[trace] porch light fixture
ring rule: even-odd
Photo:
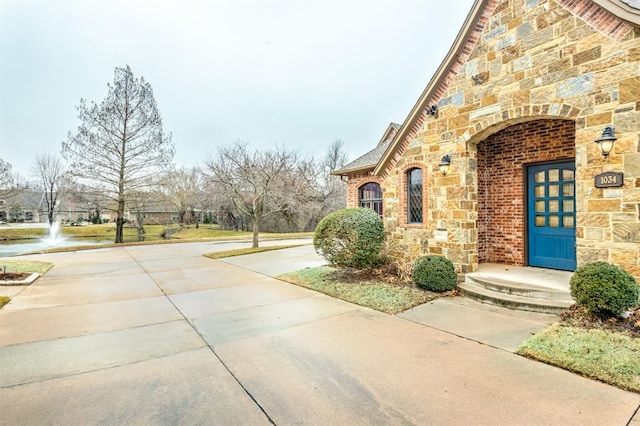
[[[594,141],[598,147],[604,158],[607,158],[611,151],[616,140],[614,128],[611,126],[606,126],[603,131],[602,135]]]
[[[448,174],[450,163],[451,165],[451,158],[449,154],[448,154],[444,156],[443,155],[441,163],[439,165],[439,169],[443,176],[445,176]]]

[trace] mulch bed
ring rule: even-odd
[[[20,281],[25,279],[32,275],[30,274],[32,273],[10,273],[12,272],[2,273],[0,270],[0,281]]]
[[[343,267],[336,269],[332,274],[336,280],[349,283],[360,283],[370,281],[377,281],[400,286],[405,286],[414,287],[414,285],[411,281],[404,280],[399,276],[397,270],[394,265],[386,265],[381,267],[363,270],[359,269]]]
[[[569,326],[587,329],[599,329],[623,333],[635,338],[640,338],[640,307],[630,310],[629,315],[624,318],[602,318],[589,314],[585,308],[574,304],[570,309],[561,314],[562,323]]]
[[[397,268],[394,264],[388,264],[380,267],[363,270],[353,268],[341,267],[335,270],[332,275],[335,280],[339,282],[364,284],[372,282],[381,282],[399,287],[407,287],[416,288],[416,285],[410,280],[401,277]],[[460,295],[456,287],[454,290],[438,293],[433,292],[426,290],[422,290],[429,296],[428,301],[444,296],[451,297]]]

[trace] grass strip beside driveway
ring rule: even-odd
[[[640,392],[640,339],[629,336],[625,334],[597,329],[586,329],[555,324],[532,337],[517,350],[518,354],[531,358],[628,390]]]
[[[0,258],[0,273],[2,273],[6,267],[6,273],[30,274],[35,273],[43,274],[53,267],[55,265],[49,262],[28,260],[4,258]],[[0,296],[0,308],[10,302],[10,297],[2,295],[4,296]]]
[[[326,266],[321,266],[284,274],[277,277],[278,279],[307,288],[356,304],[390,314],[395,314],[439,297],[439,295],[419,289],[410,285],[384,282],[376,279],[348,280],[343,279],[339,269]]]
[[[297,247],[304,245],[305,244],[297,244],[293,245],[286,245],[274,246],[258,247],[252,248],[254,247],[231,250],[208,253],[204,254],[203,256],[213,259],[218,259],[223,258],[257,253],[275,250]]]
[[[6,272],[17,273],[36,273],[43,274],[53,267],[55,265],[49,262],[28,260],[16,259],[4,258],[0,258],[0,270],[6,266]]]

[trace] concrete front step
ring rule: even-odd
[[[565,311],[574,303],[573,300],[556,300],[545,298],[530,297],[491,290],[469,282],[465,282],[458,285],[460,292],[466,297],[480,302],[514,309],[537,312],[559,314]]]
[[[540,299],[544,299],[569,302],[574,303],[569,293],[568,289],[555,286],[550,283],[544,285],[528,282],[524,279],[518,279],[516,276],[511,279],[506,279],[495,276],[479,273],[468,273],[465,278],[467,283],[490,291],[529,298]]]

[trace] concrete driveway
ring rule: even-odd
[[[429,323],[473,314],[468,307],[437,304],[398,316],[379,313],[276,280],[271,275],[324,263],[309,246],[223,260],[203,258],[202,253],[243,246],[247,243],[190,243],[119,248],[34,256],[57,264],[51,271],[15,296],[0,312],[0,424],[328,424],[475,424],[640,425],[631,420],[640,405],[639,396],[512,354],[507,344],[484,342],[482,336],[492,335],[486,328],[500,327],[499,317],[491,317],[483,331],[473,318],[452,323],[454,331],[440,330]],[[506,315],[501,319],[508,328],[515,319]],[[467,328],[480,338],[464,336]]]

